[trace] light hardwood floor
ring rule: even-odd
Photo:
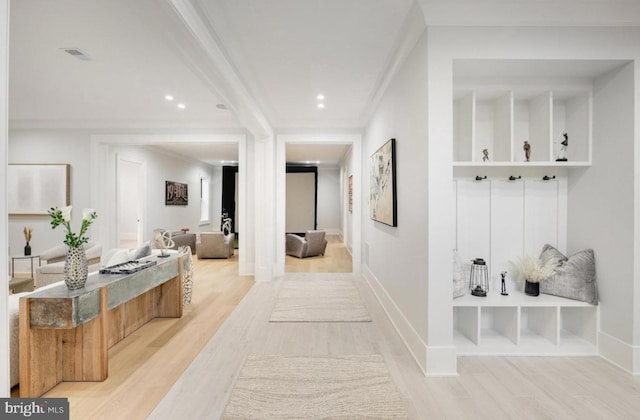
[[[256,284],[234,312],[152,413],[151,419],[219,418],[229,398],[239,370],[248,354],[306,355],[381,354],[403,399],[410,418],[415,419],[627,419],[640,418],[640,380],[596,357],[459,357],[459,375],[454,377],[426,377],[420,371],[364,280],[349,274],[310,274],[288,273],[283,280]],[[373,323],[268,323],[269,317],[278,291],[284,280],[296,278],[352,278],[371,313]]]
[[[237,255],[228,260],[197,260],[194,254],[194,287],[192,303],[185,307],[183,317],[179,319],[154,319],[109,350],[109,377],[103,382],[62,382],[47,393],[43,397],[68,397],[70,404],[71,419],[145,419],[228,317],[254,283],[253,277],[241,277],[237,275],[238,270]]]
[[[382,354],[411,419],[640,419],[640,380],[596,357],[462,357],[458,359],[459,375],[454,377],[424,377],[363,279],[347,273],[287,273],[284,279],[254,284],[251,278],[237,277],[237,267],[220,259],[196,262],[196,283],[193,302],[181,320],[154,320],[110,350],[109,380],[101,383],[62,383],[46,395],[52,397],[69,397],[72,419],[169,419],[216,419],[221,415],[230,396],[239,371],[248,354],[315,355],[342,354]],[[352,278],[374,320],[369,323],[268,323],[269,317],[282,282],[290,278],[328,278]]]

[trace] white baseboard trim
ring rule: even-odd
[[[425,375],[427,374],[427,358],[428,350],[426,345],[415,330],[408,321],[373,273],[369,269],[368,265],[362,264],[362,271],[363,276],[379,302],[387,316],[403,341],[405,345],[418,365]]]
[[[244,264],[240,264],[239,269],[239,275],[242,276],[250,276],[255,275],[255,270],[254,263],[250,263],[246,262]]]
[[[336,228],[327,228],[329,229],[324,229],[327,235],[336,235],[340,236],[341,234],[340,230]]]
[[[426,376],[458,376],[457,369],[457,350],[455,346],[427,346],[426,367]]]
[[[634,346],[604,332],[599,331],[598,336],[598,350],[601,357],[624,370],[634,375],[640,375],[640,346]]]

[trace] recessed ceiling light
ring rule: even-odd
[[[319,109],[323,109],[325,108],[325,104],[323,103],[318,103],[317,106]]]
[[[180,104],[177,104],[177,107],[180,109],[185,109],[186,107],[186,105],[182,103],[178,103]]]
[[[322,94],[318,94],[317,96],[317,100],[324,100],[325,98],[326,97]]]
[[[173,101],[174,99],[175,98],[171,95],[166,95],[165,98],[167,101]]]
[[[223,110],[227,110],[227,106],[225,104],[219,103],[220,104],[216,104],[216,108]]]

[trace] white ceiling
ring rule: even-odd
[[[302,144],[288,143],[286,146],[286,163],[312,164],[327,167],[338,167],[340,162],[351,146],[344,144]]]
[[[10,121],[12,127],[73,127],[135,129],[243,130],[242,125],[231,110],[219,110],[216,105],[230,99],[220,94],[201,59],[203,54],[188,27],[169,3],[150,0],[86,0],[20,0],[11,3],[10,64]],[[210,23],[209,30],[224,52],[232,68],[274,129],[312,127],[361,128],[366,111],[383,77],[402,31],[402,25],[414,0],[334,0],[312,1],[283,0],[199,1],[201,18]],[[226,145],[162,145],[169,151],[206,161],[237,160],[237,147],[234,155]],[[344,153],[344,146],[323,148],[303,146],[294,152],[293,160],[337,162]],[[80,61],[60,49],[77,47],[91,57],[92,61]],[[317,93],[325,94],[325,110],[317,109]],[[177,97],[173,103],[162,99],[169,93]],[[178,100],[186,104],[184,111],[176,108]]]
[[[289,0],[196,0],[210,22],[230,59],[237,67],[248,88],[274,127],[362,127],[366,109],[372,100],[394,54],[397,45],[403,33],[403,24],[413,4],[413,0],[335,0],[310,1]],[[325,95],[325,109],[317,109],[317,94]]]
[[[573,25],[582,18],[587,24],[597,24],[599,16],[606,24],[628,24],[640,21],[638,0],[535,0],[337,0],[20,0],[11,2],[9,106],[10,128],[37,127],[78,127],[100,130],[159,132],[248,132],[330,128],[362,129],[396,58],[397,51],[416,18],[430,23],[467,24],[477,16],[477,24],[516,23],[537,22],[552,14],[551,23],[567,17]],[[179,146],[184,154],[208,161],[221,160],[229,153],[228,148]],[[345,150],[333,150],[329,157],[314,148],[303,147],[295,160],[338,160]],[[81,61],[63,52],[61,48],[79,48],[91,57],[92,61]],[[325,109],[317,109],[316,94],[325,94]],[[162,99],[169,93],[177,98],[173,103]],[[175,108],[178,101],[185,102],[185,110]],[[230,110],[215,107],[223,102]]]
[[[40,124],[112,126],[219,127],[241,127],[230,111],[219,110],[215,105],[220,102],[214,93],[205,87],[176,51],[176,46],[188,39],[184,29],[167,17],[166,11],[155,2],[148,0],[110,0],[106,1],[90,0],[24,0],[11,2],[10,49],[10,121],[33,122]],[[77,47],[91,57],[93,61],[81,61],[65,53],[61,48]],[[169,93],[177,99],[172,103],[166,102],[164,96]],[[182,111],[175,106],[178,101],[183,101],[187,107]]]

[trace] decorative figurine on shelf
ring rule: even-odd
[[[506,296],[508,296],[508,294],[506,291],[505,277],[507,273],[506,271],[505,271],[501,273],[501,295]]]
[[[525,140],[524,142],[523,149],[525,153],[525,161],[528,162],[530,161],[531,150],[531,146],[528,141]]]
[[[564,139],[561,143],[561,146],[558,157],[555,161],[569,161],[566,157],[566,153],[568,145],[568,137],[567,133],[563,133]]]
[[[482,150],[483,156],[483,162],[489,161],[489,154],[488,149],[484,149]]]

